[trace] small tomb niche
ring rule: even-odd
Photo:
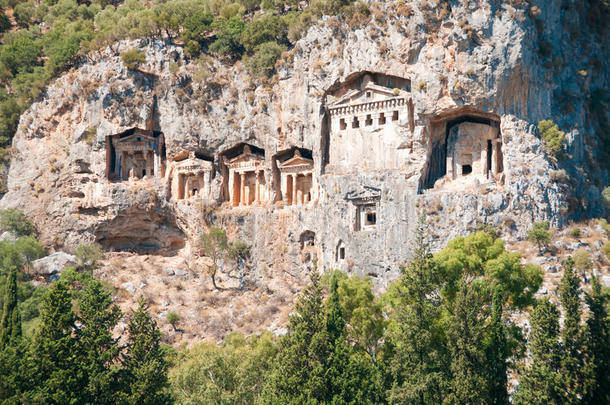
[[[312,231],[304,231],[300,236],[299,241],[300,239],[300,246],[301,250],[311,248],[315,246],[315,233]]]
[[[210,184],[214,173],[213,158],[205,155],[193,152],[188,152],[175,159],[172,174],[172,195],[177,200],[202,199],[210,195]]]
[[[164,137],[161,132],[138,129],[136,127],[119,134],[106,137],[106,174],[108,179],[112,181],[125,181],[131,179],[140,179],[146,177],[164,177],[165,173],[165,146]]]
[[[426,167],[420,183],[420,191],[437,187],[459,180],[459,184],[477,181],[483,183],[497,180],[499,174],[503,172],[503,165],[502,142],[499,126],[499,116],[481,111],[468,107],[464,107],[456,110],[441,114],[430,119],[430,143],[431,147],[427,159]]]
[[[221,161],[224,166],[226,184],[222,184],[226,191],[224,194],[233,207],[249,206],[255,204],[260,204],[268,201],[268,193],[266,185],[265,172],[265,157],[264,150],[248,144],[240,144],[221,154]]]
[[[314,184],[313,169],[314,163],[312,158],[311,151],[306,149],[294,148],[291,150],[277,154],[275,158],[277,167],[280,175],[280,192],[277,198],[282,200],[286,206],[293,205],[302,205],[311,202],[314,197]]]
[[[360,231],[373,230],[376,228],[378,217],[378,210],[381,193],[380,189],[369,187],[365,187],[361,190],[347,193],[347,198],[355,205],[355,214],[354,231]]]
[[[346,248],[345,243],[341,240],[340,240],[337,245],[336,249],[335,260],[337,262],[342,262],[345,260],[346,256]]]

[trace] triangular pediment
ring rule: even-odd
[[[264,161],[264,157],[263,156],[251,153],[245,153],[247,154],[242,154],[231,159],[227,161],[227,164],[232,164],[248,162],[255,161],[255,162]]]
[[[329,105],[331,108],[358,104],[389,99],[393,98],[400,97],[400,94],[395,94],[393,89],[371,83],[369,83],[361,89],[357,89],[350,91],[338,99],[330,102]]]
[[[313,167],[313,160],[309,159],[299,156],[294,156],[286,161],[279,164],[279,168],[285,168],[301,166],[308,166]]]
[[[349,191],[346,195],[346,199],[357,203],[362,202],[375,201],[380,199],[381,195],[381,191],[380,189],[368,186],[363,186],[356,190]]]
[[[190,158],[189,158],[178,162],[177,168],[178,166],[179,168],[186,167],[191,167],[198,166],[204,168],[211,168],[213,163],[202,159]]]
[[[139,142],[145,141],[154,142],[155,138],[146,134],[138,133],[134,133],[134,134],[124,137],[119,138],[118,143],[123,143],[138,142],[137,138],[140,138]]]

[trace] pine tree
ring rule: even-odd
[[[113,403],[118,384],[119,369],[117,364],[120,350],[117,340],[113,338],[111,332],[122,314],[116,305],[111,306],[111,293],[107,291],[99,280],[93,279],[86,286],[79,299],[80,319],[82,323],[79,345],[82,356],[79,360],[88,379],[88,384],[86,388],[87,402],[100,404]]]
[[[561,280],[559,291],[559,296],[565,316],[562,333],[563,351],[561,358],[561,365],[564,383],[566,386],[566,403],[575,403],[579,402],[578,395],[583,394],[584,364],[583,360],[584,354],[584,346],[582,329],[580,325],[581,317],[581,306],[579,278],[574,271],[574,262],[570,256],[564,264],[564,274]]]
[[[403,273],[400,283],[399,298],[396,310],[396,333],[392,334],[391,339],[394,345],[394,353],[389,364],[392,377],[392,386],[389,393],[389,402],[394,403],[416,403],[421,404],[439,402],[442,396],[443,378],[442,368],[439,359],[441,350],[438,341],[434,335],[435,324],[439,315],[439,299],[436,293],[438,286],[438,271],[433,262],[429,247],[425,239],[426,235],[425,221],[421,217],[416,233],[413,256],[407,267],[402,269]]]
[[[560,370],[561,348],[559,341],[559,313],[555,304],[545,298],[538,301],[530,317],[531,330],[529,340],[529,349],[531,356],[531,363],[519,383],[519,387],[515,399],[516,404],[530,405],[564,404],[564,389]]]
[[[2,316],[0,323],[0,350],[11,343],[15,343],[22,335],[21,320],[18,304],[17,279],[17,272],[14,267],[9,271],[3,303],[4,301]]]
[[[487,389],[488,385],[485,362],[486,358],[484,348],[482,344],[484,340],[484,323],[481,316],[482,300],[480,294],[471,286],[462,281],[459,286],[454,305],[454,311],[448,333],[448,343],[452,361],[450,366],[451,372],[451,386],[448,398],[449,402],[461,404],[484,403],[489,396]]]
[[[329,399],[328,385],[325,378],[327,363],[330,353],[330,348],[323,304],[323,288],[318,274],[315,270],[311,275],[311,282],[305,289],[295,304],[295,314],[290,317],[288,332],[279,342],[279,352],[274,362],[274,366],[264,390],[264,403],[305,403],[313,401],[325,401]]]
[[[125,402],[149,405],[170,403],[171,399],[166,390],[168,383],[168,364],[160,345],[161,334],[156,323],[147,311],[146,304],[142,298],[128,326],[129,334],[128,349],[123,364],[125,376],[122,396]]]
[[[591,371],[591,380],[588,385],[589,388],[583,402],[590,405],[606,403],[610,403],[610,320],[607,309],[608,301],[608,297],[604,295],[598,277],[593,277],[591,281],[591,293],[586,295],[586,301],[591,315],[587,321],[587,343],[589,355],[589,367]]]
[[[339,404],[360,403],[378,403],[381,399],[381,377],[378,369],[374,367],[370,359],[362,354],[355,353],[353,349],[346,340],[346,325],[343,316],[339,299],[337,273],[331,277],[329,296],[327,304],[326,323],[326,331],[329,341],[329,355],[325,378],[328,386],[328,393],[327,402]]]
[[[502,320],[503,299],[502,292],[499,288],[496,288],[493,295],[491,320],[489,330],[489,334],[486,345],[487,349],[488,387],[489,398],[487,403],[500,405],[509,403],[507,388],[507,363],[508,351],[505,327]]]
[[[35,359],[37,386],[33,396],[37,399],[33,402],[52,403],[76,403],[83,402],[83,388],[87,383],[78,361],[80,354],[77,342],[79,332],[75,325],[75,315],[72,309],[72,295],[66,282],[60,280],[54,283],[48,290],[42,305],[41,314],[41,324],[34,341],[33,354]]]

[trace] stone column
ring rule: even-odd
[[[151,151],[150,151],[146,153],[146,174],[150,176],[157,176],[157,173],[154,168],[155,154]]]
[[[246,174],[247,173],[243,172],[241,173],[240,174],[240,178],[241,182],[240,187],[240,198],[239,205],[241,206],[246,205],[245,202],[245,180]]]
[[[260,186],[259,177],[260,171],[256,171],[255,174],[255,197],[254,202],[256,203],[260,203]]]
[[[127,151],[123,151],[121,155],[121,164],[120,169],[121,167],[120,174],[120,180],[127,180],[128,176],[127,162],[127,158],[128,154]]]
[[[490,169],[494,175],[498,173],[498,158],[499,154],[497,152],[499,149],[499,143],[500,143],[499,139],[496,139],[492,141],[492,152],[495,148],[496,152],[496,156],[493,156],[493,152],[492,154],[491,167]]]
[[[485,143],[485,147],[483,149],[482,148],[480,160],[481,158],[481,165],[482,169],[481,171],[483,175],[487,175],[488,170],[492,169],[487,167],[488,157],[487,145]]]
[[[297,174],[291,174],[293,182],[292,186],[292,204],[295,205],[297,204]]]
[[[455,178],[454,167],[453,156],[447,156],[446,161],[446,170],[447,174],[451,180],[454,180]]]
[[[288,199],[287,181],[287,177],[286,173],[282,172],[280,173],[281,181],[281,186],[280,184],[281,192],[281,198],[285,205],[287,205]]]
[[[201,199],[207,198],[209,196],[210,192],[209,187],[210,189],[211,177],[210,179],[211,173],[212,172],[204,171],[202,174],[203,181],[202,188],[205,189],[205,192],[202,192]]]

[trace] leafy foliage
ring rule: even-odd
[[[549,231],[549,223],[545,221],[534,223],[532,228],[527,234],[529,242],[535,243],[538,247],[540,254],[542,254],[542,247],[547,245],[551,239],[551,235]]]
[[[34,234],[35,228],[31,221],[21,211],[14,209],[7,209],[3,210],[0,210],[0,229],[4,232],[8,231],[14,233],[17,237],[26,236],[30,236]]]
[[[565,140],[565,133],[559,130],[558,126],[554,122],[550,120],[543,120],[538,123],[538,129],[541,136],[544,142],[545,147],[548,153],[556,158],[560,156],[564,146]]]
[[[139,50],[135,48],[121,53],[121,58],[126,67],[131,70],[137,70],[141,64],[145,63],[146,59],[146,55]]]

